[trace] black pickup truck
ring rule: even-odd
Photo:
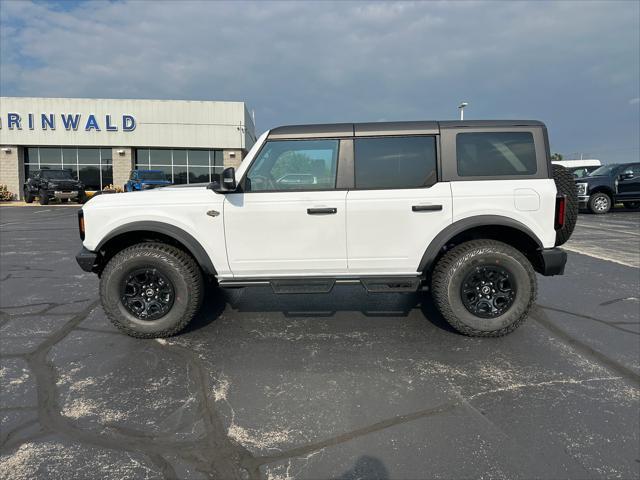
[[[624,164],[614,164],[604,165],[592,172],[588,176],[576,179],[578,194],[579,208],[588,208],[594,214],[605,214],[612,208],[615,203],[623,203],[625,208],[634,209],[640,207],[640,163],[628,163]]]
[[[32,203],[35,197],[39,197],[39,203],[42,205],[47,205],[51,199],[74,200],[83,204],[86,200],[85,187],[83,183],[73,177],[69,170],[55,169],[44,169],[32,171],[24,185],[24,198],[26,203]]]

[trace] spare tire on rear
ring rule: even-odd
[[[565,204],[565,220],[564,224],[556,233],[556,240],[555,245],[559,246],[565,243],[570,237],[575,227],[578,214],[578,204],[577,187],[572,173],[567,169],[560,165],[552,164],[553,178],[555,182],[558,194],[564,195],[566,199]]]

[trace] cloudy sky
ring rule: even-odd
[[[640,5],[639,1],[487,2],[476,1],[395,3],[371,2],[185,2],[159,1],[37,2],[0,0],[0,87],[1,95],[128,98],[243,100],[256,112],[258,132],[277,125],[296,123],[456,118],[458,102],[468,100],[467,119],[517,118],[540,119],[549,125],[552,149],[573,158],[580,153],[609,162],[638,160],[640,153]]]

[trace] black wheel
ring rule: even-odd
[[[472,336],[495,337],[506,335],[520,326],[525,320],[537,294],[537,282],[535,272],[530,262],[521,252],[506,244],[495,240],[474,240],[459,245],[448,252],[438,261],[432,276],[432,294],[436,305],[448,323],[461,333]]]
[[[85,192],[84,191],[80,191],[78,194],[76,201],[80,204],[84,204],[87,200],[87,197]]]
[[[34,198],[29,189],[25,188],[24,191],[24,197],[25,203],[30,204],[33,202]]]
[[[634,201],[636,202],[623,202],[624,207],[627,209],[636,209],[640,208],[640,202],[638,201]]]
[[[588,207],[591,212],[595,214],[605,214],[609,212],[612,207],[612,201],[610,196],[603,192],[596,192],[589,197],[588,203]]]
[[[40,205],[48,205],[49,203],[49,198],[46,192],[47,191],[41,190],[39,192],[39,201]]]
[[[127,248],[115,255],[107,264],[100,279],[100,295],[103,308],[111,321],[118,329],[131,336],[141,338],[155,338],[172,336],[184,329],[198,311],[202,301],[203,281],[201,271],[193,258],[178,248],[163,243],[140,243]]]
[[[556,231],[556,240],[555,245],[559,246],[565,243],[570,237],[573,232],[577,221],[579,208],[577,191],[577,187],[573,175],[569,170],[562,166],[553,164],[552,166],[553,178],[558,192],[566,197],[565,210],[565,221],[563,226]]]

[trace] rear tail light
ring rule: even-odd
[[[82,241],[85,239],[85,227],[83,211],[81,208],[78,212],[78,221],[79,231],[80,237]]]
[[[565,223],[566,199],[565,195],[560,195],[556,198],[555,221],[555,229],[557,230],[563,227]]]

